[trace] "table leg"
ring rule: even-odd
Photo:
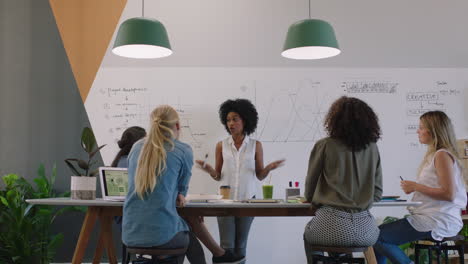
[[[108,215],[105,215],[101,217],[101,227],[104,238],[104,243],[107,250],[108,259],[110,264],[117,264],[117,260],[115,252],[114,243],[113,245],[112,226],[112,217]]]
[[[95,264],[100,263],[100,261],[102,257],[103,250],[105,246],[105,235],[102,228],[101,229],[99,235],[98,243],[96,248],[92,263]],[[102,222],[101,220],[101,224],[102,226]]]
[[[376,258],[375,255],[373,248],[374,247],[368,247],[364,252],[365,257],[367,264],[377,264]]]
[[[86,247],[88,243],[91,232],[98,217],[99,209],[94,207],[89,207],[86,214],[80,233],[79,237],[74,253],[72,260],[72,264],[81,264],[85,253]]]

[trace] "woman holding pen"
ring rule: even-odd
[[[386,263],[386,257],[394,263],[403,264],[413,263],[398,246],[411,241],[428,239],[441,240],[445,237],[455,236],[463,226],[461,218],[461,210],[466,206],[467,200],[465,184],[462,178],[461,168],[456,149],[454,129],[449,118],[443,111],[430,111],[421,116],[417,132],[420,143],[427,145],[427,151],[420,165],[416,181],[402,180],[401,187],[406,194],[414,193],[412,200],[422,202],[421,206],[409,207],[410,216],[388,224],[381,225],[379,238],[374,247],[378,263],[382,264]]]
[[[230,186],[230,198],[236,200],[243,200],[255,198],[259,182],[266,178],[269,172],[284,164],[284,160],[277,160],[264,167],[263,158],[263,150],[261,142],[249,137],[256,130],[258,119],[258,114],[253,104],[248,99],[238,99],[234,100],[228,100],[221,104],[219,111],[219,115],[221,122],[225,127],[230,136],[223,140],[217,143],[215,154],[215,168],[201,160],[196,161],[204,171],[208,173],[214,180],[223,182],[221,185],[226,185]],[[218,217],[218,222],[221,246],[225,249],[232,251],[238,255],[245,256],[248,236],[253,217]]]

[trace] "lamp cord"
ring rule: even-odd
[[[142,17],[144,17],[144,2],[145,4],[144,0],[142,0]]]
[[[309,0],[309,6],[308,10],[309,14],[309,19],[311,19],[311,0]]]

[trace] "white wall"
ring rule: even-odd
[[[145,0],[145,15],[159,20],[166,26],[174,52],[170,57],[158,60],[133,60],[114,56],[108,51],[102,65],[106,67],[159,67],[164,66],[177,67],[181,66],[194,67],[357,67],[468,67],[468,35],[466,33],[468,1],[460,0],[441,1],[437,0],[395,0],[391,1],[357,0],[350,1],[336,0],[311,0],[311,17],[325,20],[333,24],[342,53],[335,58],[309,61],[298,61],[282,58],[280,54],[288,27],[293,23],[308,17],[308,0]],[[141,0],[128,0],[128,4],[120,20],[141,15]]]

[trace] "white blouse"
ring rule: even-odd
[[[241,200],[250,199],[257,194],[255,193],[259,187],[259,181],[256,176],[255,167],[255,162],[256,140],[252,139],[246,135],[239,150],[235,147],[234,142],[231,136],[222,141],[222,148],[223,164],[221,172],[221,185],[230,185],[230,197],[234,200]]]
[[[466,207],[467,201],[467,195],[459,164],[454,161],[453,170],[455,193],[454,201],[443,201],[434,199],[419,192],[415,192],[412,201],[419,201],[423,203],[419,206],[413,207],[407,207],[411,214],[407,219],[410,224],[418,231],[423,232],[432,231],[431,234],[434,240],[441,240],[445,237],[456,236],[463,226],[461,215],[461,210]],[[441,188],[434,164],[435,154],[441,151],[447,152],[451,157],[455,159],[446,149],[439,149],[434,155],[431,160],[421,171],[417,178],[416,182],[434,188]]]

